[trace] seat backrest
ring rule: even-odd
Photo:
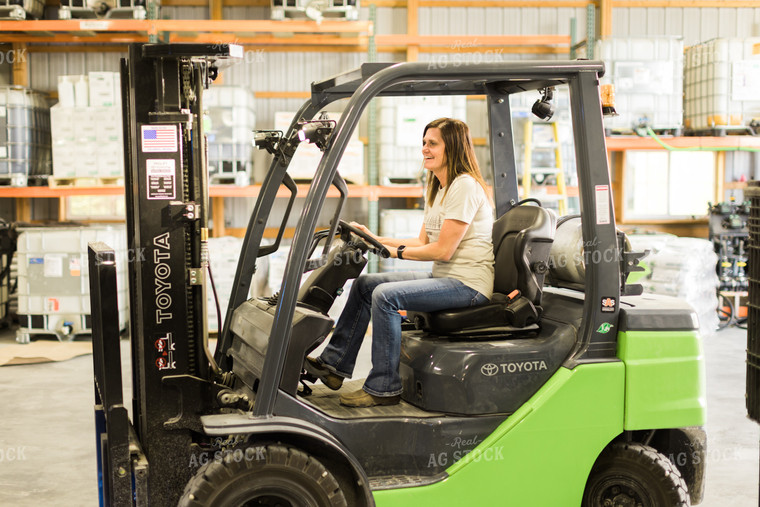
[[[496,293],[508,294],[515,289],[520,290],[521,294],[538,307],[541,302],[543,280],[548,266],[549,254],[554,237],[556,225],[556,216],[549,210],[534,205],[520,205],[512,208],[495,222],[493,228],[493,239],[495,262],[495,276],[494,289]]]
[[[557,226],[554,243],[551,249],[549,265],[550,265],[549,280],[553,286],[571,288],[578,290],[585,290],[585,269],[583,240],[580,215],[568,215],[560,218]]]

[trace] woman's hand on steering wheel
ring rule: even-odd
[[[354,222],[350,223],[350,224],[340,219],[339,224],[342,233],[344,231],[348,231],[357,236],[367,243],[371,250],[378,255],[384,258],[389,258],[391,254],[388,250],[369,229],[362,225]]]
[[[352,221],[347,224],[363,232],[368,236],[379,242],[379,240],[378,236],[371,232],[365,225],[357,223]]]

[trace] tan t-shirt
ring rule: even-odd
[[[465,174],[457,177],[451,182],[447,193],[445,188],[440,189],[432,206],[426,208],[424,214],[425,230],[430,243],[437,241],[444,220],[449,219],[458,220],[469,224],[468,229],[455,252],[449,261],[434,261],[433,277],[449,277],[460,280],[466,285],[476,290],[490,299],[493,293],[494,277],[494,260],[492,240],[493,209],[482,187],[474,178]]]

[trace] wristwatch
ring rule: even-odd
[[[397,255],[398,259],[403,259],[403,255],[402,257],[403,252],[406,247],[406,245],[399,245],[401,246],[397,247]]]

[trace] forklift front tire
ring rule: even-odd
[[[298,507],[346,507],[347,503],[343,492],[334,476],[314,457],[293,447],[281,445],[268,445],[261,448],[248,449],[240,454],[236,452],[227,454],[223,459],[210,462],[200,468],[194,477],[187,483],[179,507],[221,507],[245,505],[280,505]]]
[[[582,507],[607,507],[633,505],[644,507],[686,507],[690,505],[687,486],[677,467],[665,456],[653,448],[639,443],[614,443],[602,453],[593,467],[585,489]]]

